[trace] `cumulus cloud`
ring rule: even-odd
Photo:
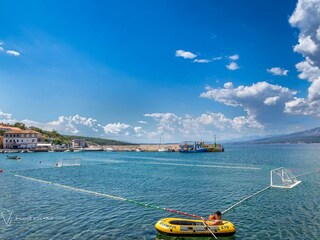
[[[51,121],[47,122],[40,122],[32,120],[27,119],[21,120],[16,119],[9,113],[4,112],[0,110],[0,122],[12,124],[16,122],[20,122],[24,123],[28,127],[32,126],[37,127],[49,131],[55,130],[62,134],[71,135],[93,136],[98,137],[105,137],[117,139],[122,140],[137,141],[137,138],[143,138],[150,135],[140,126],[132,126],[128,124],[124,123],[110,123],[102,125],[95,119],[91,117],[85,117],[78,114],[71,116],[61,116],[56,120]],[[146,123],[144,120],[140,122]]]
[[[176,57],[182,57],[186,59],[193,59],[197,57],[197,55],[191,52],[182,50],[177,50],[175,54]]]
[[[204,135],[206,138],[213,137],[214,134],[225,135],[226,130],[240,134],[244,135],[249,134],[256,133],[263,130],[264,126],[258,122],[257,122],[255,118],[251,116],[240,116],[232,118],[228,118],[222,113],[218,113],[208,112],[197,116],[193,116],[189,115],[179,116],[173,113],[157,113],[145,114],[145,116],[153,119],[158,122],[158,130],[150,133],[149,134],[150,137],[154,137],[159,136],[164,133],[166,134],[166,138],[169,139],[175,137],[180,137],[181,140],[186,139],[196,139],[203,138]]]
[[[3,122],[7,122],[8,120],[12,120],[12,114],[4,112],[0,110],[0,121]]]
[[[312,82],[317,79],[320,75],[320,68],[317,66],[307,57],[305,60],[297,64],[296,65],[297,70],[300,72],[299,77],[300,79],[304,79],[309,81]]]
[[[122,133],[127,134],[127,129],[130,128],[130,125],[122,123],[118,123],[120,122],[116,123],[111,123],[104,126],[103,125],[103,129],[106,135],[107,134],[113,134],[118,135]]]
[[[299,0],[293,13],[289,20],[290,24],[294,27],[296,27],[300,30],[298,42],[294,47],[294,51],[295,51],[303,55],[305,59],[296,65],[297,70],[300,72],[299,77],[300,79],[304,79],[312,83],[308,89],[308,96],[305,98],[295,98],[287,102],[285,106],[285,112],[291,114],[320,116],[320,50],[319,48],[320,44],[320,32],[319,28],[320,24],[320,1],[312,0]]]
[[[237,63],[235,62],[230,62],[230,63],[226,65],[226,68],[233,71],[239,69],[239,67]]]
[[[20,56],[20,53],[16,51],[12,50],[8,50],[5,52],[9,55],[14,56]]]
[[[266,105],[270,105],[268,106],[272,105],[276,105],[278,101],[280,98],[279,96],[274,96],[276,97],[269,97],[264,100],[264,104]]]
[[[267,69],[267,72],[271,73],[272,75],[283,76],[287,76],[289,71],[289,70],[284,69],[279,67],[273,67],[269,69]]]
[[[300,36],[298,42],[299,40],[299,45],[298,43],[295,47],[294,45],[294,51],[298,52],[304,55],[307,55],[316,53],[317,49],[318,48],[316,43],[311,39],[311,36]]]
[[[229,89],[233,88],[233,83],[232,82],[228,82],[224,84],[224,88]]]
[[[84,126],[94,131],[98,131],[97,127],[98,127],[96,119],[92,118],[83,117],[77,114],[78,115],[70,116],[61,116],[57,119],[59,120],[52,121],[47,123],[47,125],[53,129],[59,130],[68,133],[75,134],[79,134],[80,132],[79,127]]]
[[[293,99],[297,92],[281,86],[277,85],[270,84],[266,82],[259,82],[249,86],[245,86],[241,85],[237,87],[231,87],[230,88],[231,84],[225,84],[224,88],[217,88],[207,87],[205,92],[203,92],[200,96],[204,98],[210,99],[223,104],[227,106],[235,107],[239,107],[243,109],[247,114],[249,119],[253,119],[264,126],[268,124],[277,122],[281,123],[285,117],[283,111],[287,102]]]
[[[143,120],[139,121],[138,122],[138,123],[143,124],[149,124],[145,121],[141,121]]]
[[[235,61],[239,59],[239,55],[237,54],[233,55],[228,57],[228,58],[233,61]]]

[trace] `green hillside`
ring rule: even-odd
[[[72,140],[75,139],[82,139],[86,140],[89,144],[106,145],[133,145],[135,144],[125,142],[108,139],[92,137],[81,136],[63,135],[54,130],[52,131],[47,131],[37,127],[30,127],[28,128],[25,124],[18,122],[17,122],[13,124],[6,124],[9,126],[15,127],[19,128],[23,130],[30,129],[39,132],[42,136],[42,140],[46,142],[51,142],[55,144],[71,144]],[[5,131],[0,131],[0,136],[3,136],[4,132]]]

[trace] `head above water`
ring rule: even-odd
[[[221,218],[221,212],[220,211],[216,211],[215,214],[215,218],[220,220]]]

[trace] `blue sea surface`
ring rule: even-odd
[[[225,145],[225,153],[207,153],[191,154],[159,152],[155,153],[141,152],[91,152],[69,153],[20,153],[21,161],[4,159],[6,154],[0,154],[0,167],[3,171],[0,175],[0,239],[207,239],[211,238],[170,237],[158,234],[154,226],[159,219],[169,217],[185,217],[176,214],[123,201],[68,189],[15,176],[19,175],[111,195],[155,205],[164,208],[169,208],[203,216],[207,216],[218,210],[223,211],[240,200],[270,185],[270,170],[280,167],[288,168],[296,175],[302,174],[320,169],[320,145],[315,144],[307,145]],[[303,182],[292,189],[270,189],[241,204],[224,215],[223,218],[233,222],[237,230],[237,235],[218,239],[320,239],[320,172],[298,178]],[[82,166],[54,167],[57,161],[72,158],[82,158]]]

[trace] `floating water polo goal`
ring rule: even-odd
[[[302,181],[297,180],[296,176],[294,176],[292,172],[285,168],[281,167],[280,168],[274,169],[270,171],[270,185],[257,192],[246,197],[242,199],[238,202],[234,204],[227,209],[222,212],[224,214],[228,212],[236,207],[242,203],[262,193],[271,188],[289,189],[294,187],[298,185]]]
[[[60,160],[56,163],[56,167],[60,167],[75,166],[81,166],[81,158],[70,158],[68,159],[64,159]]]
[[[275,188],[292,188],[296,186],[302,182],[298,180],[297,180],[296,176],[294,176],[292,172],[287,169],[281,167],[270,171],[270,187]]]

